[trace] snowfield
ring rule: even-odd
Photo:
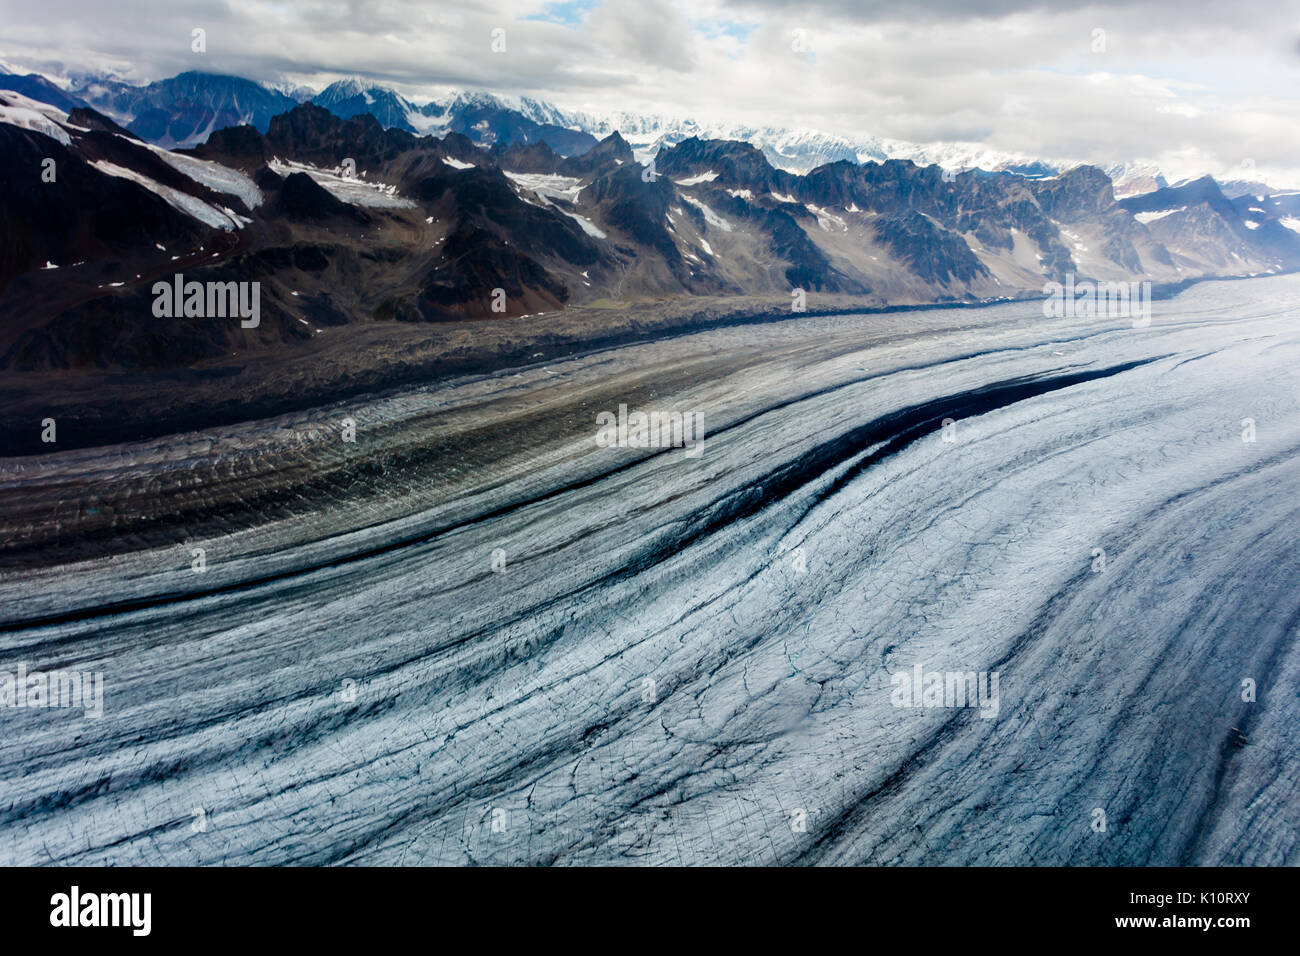
[[[517,173],[503,170],[506,177],[522,187],[549,199],[556,198],[576,202],[578,196],[584,188],[580,179],[556,174]]]
[[[505,175],[520,188],[534,192],[546,202],[533,205],[549,204],[554,208],[576,221],[582,230],[589,235],[604,240],[607,235],[589,219],[553,202],[558,199],[572,203],[576,203],[580,194],[585,187],[579,179],[555,174],[533,174],[504,171]]]
[[[356,176],[347,175],[340,169],[323,169],[312,165],[274,157],[268,165],[277,174],[284,176],[299,172],[307,174],[319,185],[340,201],[366,207],[415,208],[415,203],[398,195],[394,185],[366,181],[363,173]]]
[[[214,162],[156,147],[150,147],[158,156],[191,179],[218,192],[236,196],[251,210],[261,205],[264,197],[252,179],[241,171]]]
[[[158,195],[177,210],[211,227],[229,231],[237,230],[252,221],[237,214],[225,207],[219,209],[204,201],[179,190],[159,183],[147,176],[104,160],[96,160],[91,163],[100,172],[134,182]],[[189,176],[190,170],[182,170]]]
[[[1138,212],[1133,214],[1135,220],[1140,223],[1145,224],[1159,220],[1173,214],[1186,211],[1187,207],[1184,206],[1160,211]]]
[[[980,309],[798,319],[720,329],[190,436],[0,462],[6,509],[59,492],[61,519],[152,488],[247,474],[248,495],[289,469],[327,476],[329,492],[218,535],[178,526],[173,543],[15,570],[0,575],[0,670],[73,668],[104,673],[104,717],[60,709],[0,708],[2,863],[1298,864],[1300,652],[1300,276],[1201,284],[1156,305],[1150,328],[1116,320],[1045,320],[1036,301]],[[598,447],[595,414],[620,405],[701,413],[708,434],[698,458],[679,448]],[[898,689],[923,672],[998,674],[996,712],[955,705],[899,706]],[[342,446],[334,421],[355,419],[358,443]],[[192,571],[192,548],[206,548],[206,573]]]
[[[67,132],[68,118],[66,114],[54,108],[11,91],[4,91],[0,98],[0,122],[31,130],[49,136],[65,146],[71,145],[71,138]]]

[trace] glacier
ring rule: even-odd
[[[0,495],[15,537],[55,534],[60,547],[0,573],[0,674],[35,668],[104,674],[103,717],[55,708],[0,707],[0,861],[10,864],[1074,864],[1292,864],[1300,862],[1296,731],[1300,612],[1300,276],[1200,284],[1155,304],[1150,327],[1101,318],[1044,319],[1038,302],[849,316],[806,316],[698,332],[156,441],[0,460]],[[705,453],[598,446],[596,414],[621,404],[702,413],[709,428]],[[996,715],[961,706],[896,706],[893,676],[916,670],[998,675]],[[61,538],[92,509],[127,509],[142,498],[178,517],[95,545]],[[355,422],[356,444],[338,440],[343,417]],[[201,508],[226,492],[248,505]]]

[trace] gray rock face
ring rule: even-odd
[[[1297,762],[1300,452],[1300,278],[1200,285],[1157,305],[1149,328],[1114,319],[1043,319],[1039,305],[811,319],[717,330],[170,440],[0,462],[0,673],[66,669],[103,674],[103,717],[68,708],[0,707],[0,861],[7,863],[190,863],[1297,864]],[[697,448],[601,447],[595,416],[620,406],[701,413],[707,433]],[[947,675],[977,675],[976,707],[949,691]],[[356,443],[340,440],[344,417],[356,424]]]

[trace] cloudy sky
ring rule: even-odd
[[[0,0],[0,59],[41,71],[106,70],[143,82],[192,68],[318,86],[347,74],[390,84],[418,101],[456,86],[540,97],[570,109],[646,111],[723,122],[813,129],[922,142],[961,140],[1029,155],[1096,162],[1149,159],[1176,176],[1200,171],[1300,184],[1300,0],[1172,0],[1102,3],[987,0],[786,2],[782,0],[508,0],[502,3],[473,0],[112,0]],[[191,52],[191,30],[207,30],[207,52]],[[493,31],[504,31],[504,52],[492,52]]]

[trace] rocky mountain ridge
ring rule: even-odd
[[[562,155],[544,141],[483,146],[452,130],[440,138],[385,126],[367,111],[345,119],[313,103],[296,105],[266,122],[219,128],[194,150],[169,150],[142,141],[107,116],[87,107],[67,113],[15,93],[0,93],[0,248],[0,366],[17,369],[182,367],[256,351],[288,349],[340,327],[390,322],[433,323],[544,315],[576,306],[617,309],[692,297],[782,297],[851,296],[874,306],[979,302],[1042,294],[1043,284],[1068,277],[1161,283],[1286,271],[1300,266],[1300,240],[1286,208],[1225,197],[1211,179],[1116,202],[1110,178],[1096,167],[1078,167],[1053,177],[942,169],[901,160],[829,163],[802,175],[775,166],[751,143],[690,138],[639,164],[632,145],[616,131],[579,155]],[[256,328],[228,320],[154,316],[152,287],[182,271],[188,281],[258,283],[261,312]],[[57,176],[43,182],[50,160]]]

